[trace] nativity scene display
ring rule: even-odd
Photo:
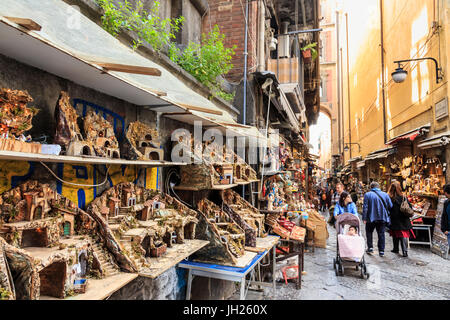
[[[84,292],[90,278],[100,279],[117,274],[123,267],[123,263],[118,263],[118,254],[109,250],[107,244],[108,232],[97,223],[95,218],[77,207],[73,202],[55,192],[49,185],[40,183],[36,181],[28,181],[0,195],[0,290],[7,291],[9,299],[32,300],[49,298],[62,298]],[[110,243],[110,247],[114,247],[114,243]]]
[[[232,218],[218,206],[207,199],[202,199],[197,205],[199,213],[199,222],[197,226],[197,239],[210,241],[208,245],[196,252],[192,257],[196,260],[206,262],[218,262],[236,264],[238,259],[245,254],[245,232],[238,224],[234,222]]]
[[[164,152],[161,148],[158,132],[147,125],[139,121],[129,123],[125,137],[125,141],[122,145],[122,153],[126,159],[131,160],[164,160]]]
[[[214,143],[214,137],[203,143],[195,143],[193,138],[181,135],[173,148],[177,156],[192,164],[180,167],[180,172],[181,180],[179,188],[195,189],[199,190],[214,189],[220,189],[233,184],[248,183],[257,181],[257,176],[256,171],[232,150],[226,146],[221,146]]]
[[[55,111],[56,128],[55,139],[55,143],[61,145],[64,153],[71,156],[92,156],[110,158],[120,158],[120,154],[119,145],[115,135],[113,126],[105,119],[101,115],[96,113],[92,110],[88,111],[86,115],[81,121],[83,132],[80,130],[78,116],[75,109],[70,103],[70,98],[66,92],[61,92],[60,96],[57,103]]]
[[[151,258],[163,256],[167,248],[171,248],[175,244],[183,244],[186,239],[195,239],[196,231],[196,226],[198,222],[196,211],[192,210],[171,196],[137,186],[132,183],[121,183],[103,192],[101,196],[96,198],[89,206],[87,211],[101,217],[102,221],[106,228],[112,232],[114,239],[131,262],[135,269],[140,272],[144,272],[151,267]]]
[[[0,91],[0,151],[6,151],[34,153],[59,154],[61,148],[57,145],[44,145],[32,141],[32,137],[26,134],[32,127],[32,118],[38,113],[39,109],[32,107],[28,107],[29,103],[33,102],[33,98],[25,91],[2,88]]]

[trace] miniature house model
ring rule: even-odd
[[[164,152],[161,148],[157,131],[152,129],[142,122],[137,121],[129,124],[126,134],[124,142],[122,146],[122,153],[128,160],[164,160]]]
[[[249,239],[247,228],[251,228],[254,232],[255,236],[262,238],[267,235],[265,231],[265,215],[258,212],[260,211],[254,207],[237,193],[232,190],[224,190],[222,193],[222,198],[224,205],[224,209],[233,219],[238,225],[246,231],[246,246],[253,246],[252,243],[256,244],[256,238],[255,241]]]
[[[245,235],[244,230],[231,220],[229,216],[216,205],[207,199],[203,199],[198,204],[198,209],[201,214],[199,223],[197,227],[198,238],[204,240],[210,240],[209,244],[194,254],[195,259],[203,261],[218,261],[236,264],[238,258],[244,255],[245,241]]]
[[[97,156],[109,158],[120,158],[119,144],[115,136],[114,129],[110,123],[99,114],[96,114],[93,110],[89,110],[84,119],[84,131],[87,142],[92,145],[94,149]]]
[[[95,152],[92,144],[85,141],[82,136],[77,122],[78,116],[75,110],[70,103],[70,98],[66,92],[62,91],[58,100],[55,110],[55,119],[57,124],[54,142],[62,146],[63,149],[67,155],[78,156],[84,155],[87,156],[95,156]]]
[[[0,90],[0,150],[35,153],[40,153],[42,146],[38,143],[34,143],[25,140],[31,140],[31,137],[24,137],[24,133],[32,128],[32,119],[39,109],[29,108],[28,109],[27,104],[33,101],[32,97],[25,91],[6,89],[4,88]]]
[[[113,270],[116,266],[98,259],[99,255],[110,254],[98,249],[95,254],[92,245],[94,241],[88,234],[94,236],[100,226],[96,225],[93,218],[77,207],[74,203],[55,192],[48,185],[33,181],[28,181],[0,195],[0,253],[1,257],[6,252],[4,263],[7,263],[12,275],[9,279],[10,285],[7,286],[13,297],[17,299],[37,299],[41,296],[48,296],[56,298],[64,298],[68,290],[74,288],[73,276],[71,272],[74,265],[80,262],[80,252],[84,252],[83,259],[83,276],[87,276],[87,273],[94,272],[101,276],[107,276],[108,270]],[[97,234],[101,242],[107,230]],[[0,267],[0,279],[4,275]]]
[[[119,243],[127,257],[138,270],[145,270],[149,264],[148,258],[162,256],[167,247],[171,248],[175,243],[182,244],[187,239],[194,239],[196,226],[198,222],[196,217],[197,213],[170,196],[140,187],[128,182],[123,182],[107,190],[90,204],[87,211],[102,217],[104,222],[112,232],[115,240]]]

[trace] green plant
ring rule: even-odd
[[[12,293],[8,290],[4,288],[0,287],[0,300],[9,300],[10,296],[11,298]]]
[[[318,52],[315,48],[317,47],[317,42],[313,42],[315,43],[311,43],[300,49],[303,51],[307,51],[305,50],[311,49],[312,59],[313,60],[315,60],[318,56]]]
[[[184,17],[161,19],[159,16],[159,2],[155,1],[149,12],[143,9],[143,5],[142,1],[138,0],[133,8],[127,0],[120,2],[116,5],[112,0],[96,0],[97,4],[101,6],[104,12],[101,18],[103,28],[114,36],[118,35],[120,31],[125,30],[134,31],[137,35],[137,39],[132,41],[134,51],[145,43],[150,44],[154,50],[159,51],[166,46],[171,46],[171,41],[176,38],[175,33],[179,31],[184,21]]]
[[[179,65],[212,91],[214,95],[220,96],[230,100],[231,96],[223,91],[217,81],[218,76],[227,74],[233,67],[231,62],[232,57],[235,53],[236,45],[231,48],[226,48],[224,43],[225,35],[220,32],[219,28],[216,24],[211,32],[209,32],[207,36],[203,33],[201,45],[191,41],[183,52],[174,46],[169,47],[169,58]]]

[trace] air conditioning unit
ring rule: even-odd
[[[281,58],[289,58],[290,56],[290,37],[291,36],[287,35],[288,29],[290,22],[285,20],[282,24],[281,33],[282,35],[278,37],[278,57]]]

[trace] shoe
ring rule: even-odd
[[[391,250],[392,253],[394,253],[398,254],[399,252],[399,250]]]
[[[382,252],[379,252],[379,256],[382,257],[384,257],[385,253],[384,255],[384,252],[380,251]]]
[[[407,252],[403,252],[403,257],[408,257],[408,253]]]
[[[374,251],[374,249],[373,248],[369,248],[367,251],[368,254],[372,254]]]

